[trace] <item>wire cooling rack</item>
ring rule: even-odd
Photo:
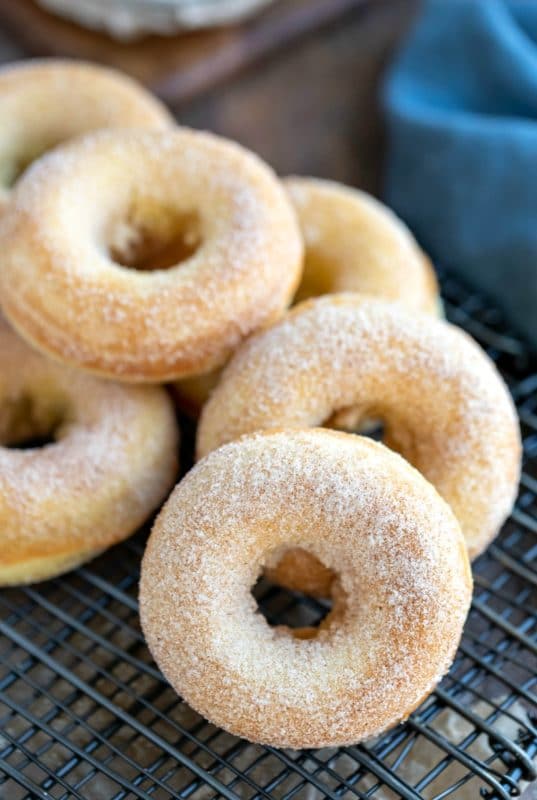
[[[0,800],[43,798],[98,800],[244,798],[289,800],[346,799],[405,800],[482,797],[506,800],[519,794],[523,781],[534,779],[537,744],[537,361],[482,297],[444,275],[443,289],[448,317],[476,337],[501,369],[518,404],[524,442],[524,469],[518,505],[499,538],[475,565],[475,595],[461,646],[449,675],[407,722],[367,745],[312,751],[284,751],[248,744],[208,724],[176,696],[153,663],[140,633],[136,601],[139,563],[147,530],[82,568],[59,579],[21,590],[0,590]],[[297,615],[314,623],[327,611],[320,603],[260,583],[256,590],[261,608],[270,621],[292,624]]]

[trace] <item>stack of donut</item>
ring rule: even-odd
[[[234,734],[279,747],[321,747],[352,743],[374,736],[408,716],[450,668],[471,600],[470,560],[483,552],[509,514],[517,491],[521,440],[509,393],[491,361],[466,334],[444,321],[434,270],[406,227],[386,207],[360,191],[307,177],[281,180],[258,157],[226,139],[176,126],[160,103],[124,77],[91,65],[52,61],[15,66],[0,71],[1,166],[0,262],[0,480],[0,586],[31,582],[55,576],[89,559],[134,532],[166,498],[177,477],[178,428],[167,382],[181,406],[199,419],[196,448],[199,462],[173,490],[157,518],[143,559],[140,591],[141,620],[149,647],[168,680],[196,710]],[[272,626],[260,615],[250,590],[263,571],[283,587],[332,599],[332,610],[317,628]],[[371,420],[382,421],[384,445],[363,436]]]

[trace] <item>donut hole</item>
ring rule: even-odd
[[[180,211],[163,207],[148,201],[134,205],[124,217],[115,221],[108,231],[107,239],[110,258],[120,266],[140,271],[166,270],[176,266],[192,257],[198,249],[202,240],[200,215],[195,211]]]
[[[356,407],[349,406],[334,411],[326,421],[322,425],[322,427],[341,431],[349,433],[354,433],[374,439],[376,441],[383,441],[386,433],[385,424],[383,420],[373,409],[365,411]]]
[[[34,449],[53,444],[58,441],[60,431],[66,420],[66,408],[56,402],[48,403],[37,399],[31,394],[23,394],[13,399],[5,399],[0,406],[0,445],[12,449]]]
[[[335,616],[340,616],[344,608],[343,594],[339,588],[338,575],[324,564],[313,554],[301,548],[291,548],[270,559],[251,591],[258,605],[258,610],[270,626],[286,632],[296,638],[305,639],[315,638],[321,629],[326,628]]]

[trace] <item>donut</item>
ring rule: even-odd
[[[321,295],[345,292],[357,292],[400,303],[412,311],[419,311],[437,316],[442,314],[438,285],[433,268],[404,223],[386,206],[365,192],[330,181],[304,177],[288,177],[283,182],[297,214],[305,246],[303,275],[294,302]],[[219,379],[219,372],[175,384],[173,391],[181,409],[196,419]],[[356,419],[348,414],[334,417],[334,427],[346,429],[358,427]]]
[[[0,586],[29,583],[58,575],[86,561],[133,533],[165,497],[173,485],[177,472],[178,433],[171,402],[165,391],[159,387],[137,387],[112,383],[57,365],[30,349],[0,319],[0,528]]]
[[[257,328],[280,316],[295,291],[301,273],[302,244],[294,213],[282,187],[269,167],[242,147],[214,135],[180,128],[164,131],[103,130],[78,139],[44,156],[20,179],[0,228],[3,259],[0,274],[0,301],[7,317],[28,342],[58,361],[104,376],[131,382],[159,382],[206,372],[224,363],[241,340]]]
[[[9,202],[11,188],[30,163],[51,148],[73,137],[99,128],[122,127],[163,128],[173,125],[173,119],[165,107],[132,79],[104,67],[78,61],[50,59],[27,61],[6,66],[0,69],[0,118],[2,133],[0,144],[0,210]]]
[[[332,181],[305,177],[290,176],[284,180],[285,187],[297,214],[305,244],[304,271],[294,302],[322,295],[345,292],[358,292],[401,304],[411,310],[438,315],[440,309],[438,284],[431,264],[404,223],[386,206],[367,193]]]
[[[157,518],[143,558],[140,587],[141,624],[151,652],[170,684],[193,708],[216,725],[251,741],[279,747],[316,748],[351,744],[377,735],[402,720],[430,693],[453,660],[470,602],[472,581],[464,540],[454,515],[435,490],[412,466],[381,444],[363,437],[319,429],[294,430],[253,433],[208,455],[177,486]],[[332,610],[317,628],[271,627],[257,610],[251,589],[268,558],[289,547],[305,548],[336,573]]]
[[[520,434],[515,410],[506,387],[490,359],[466,333],[444,321],[420,314],[413,314],[397,305],[351,293],[324,297],[303,302],[270,329],[253,337],[235,354],[202,413],[197,435],[198,458],[243,434],[267,428],[321,426],[338,411],[352,409],[360,419],[372,417],[384,421],[384,442],[401,454],[425,476],[451,506],[465,535],[471,558],[478,556],[495,536],[512,508],[519,480],[521,453]]]

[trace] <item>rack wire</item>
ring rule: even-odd
[[[250,744],[213,727],[189,708],[165,682],[149,655],[140,632],[136,600],[139,564],[147,529],[81,569],[37,586],[0,592],[0,799],[117,800],[181,798],[195,800],[319,799],[430,800],[478,798],[505,800],[519,794],[523,782],[536,778],[537,743],[537,359],[482,296],[469,290],[449,275],[443,275],[443,292],[448,317],[471,333],[494,359],[509,385],[519,410],[524,445],[524,466],[518,505],[496,541],[475,565],[475,594],[463,639],[450,674],[407,722],[367,745],[310,751],[283,751]],[[313,623],[327,612],[322,603],[260,582],[256,590],[259,604],[269,621],[292,624],[298,613]],[[185,436],[185,464],[192,440]]]

